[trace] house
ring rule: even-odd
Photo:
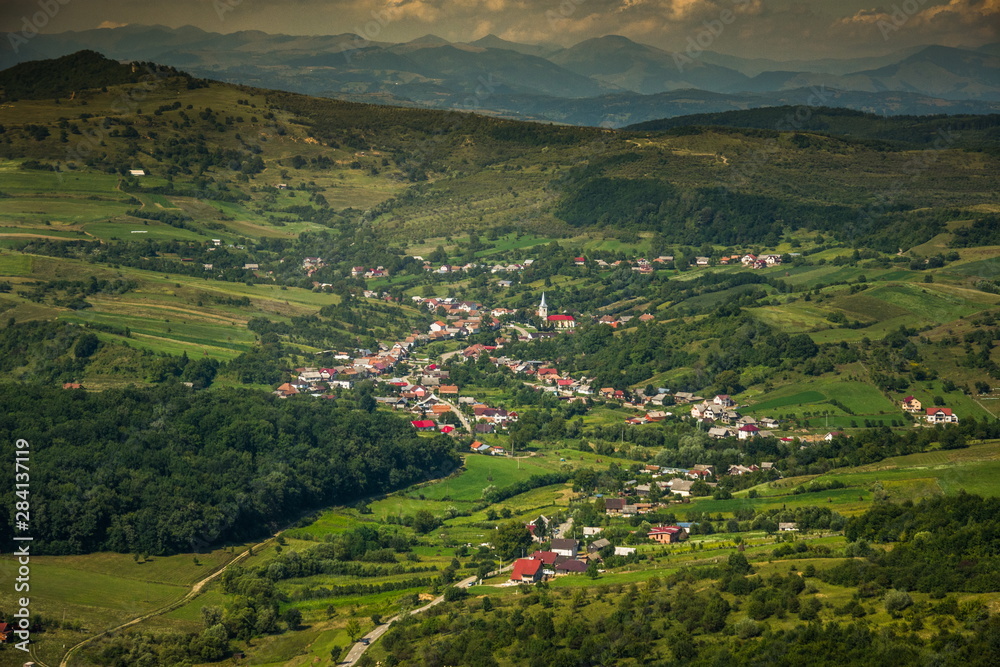
[[[440,432],[443,434],[450,434],[454,431],[456,430],[454,426],[449,425],[445,425],[440,428]]]
[[[926,409],[926,422],[937,424],[946,423],[953,423],[957,424],[959,422],[957,415],[954,415],[951,409],[940,407],[934,407]]]
[[[760,430],[758,427],[752,424],[744,424],[738,428],[738,438],[741,440],[746,440],[754,437],[758,435]]]
[[[279,386],[273,393],[278,396],[282,398],[287,398],[291,396],[295,395],[299,393],[297,388],[290,383],[286,382]]]
[[[564,574],[581,574],[586,572],[588,567],[587,563],[579,560],[569,559],[557,563],[554,568],[557,575]]]
[[[716,395],[713,400],[713,403],[718,406],[726,408],[730,407],[734,407],[737,403],[728,395]]]
[[[602,549],[611,545],[611,543],[608,539],[603,538],[596,540],[587,546],[588,553],[597,553]]]
[[[474,430],[475,434],[491,434],[495,433],[495,427],[493,424],[485,423],[480,423],[475,425]]]
[[[616,546],[615,548],[614,555],[619,556],[628,556],[636,553],[637,549],[634,547],[630,547]]]
[[[748,467],[737,464],[733,464],[727,469],[727,474],[730,475],[738,476],[754,472],[753,467]]]
[[[695,259],[696,266],[708,266],[710,262],[709,257],[701,256],[697,256]]]
[[[552,551],[534,551],[528,558],[541,561],[545,565],[553,566],[559,557],[559,554]]]
[[[592,537],[599,534],[603,531],[603,527],[583,527],[583,535],[586,537]]]
[[[559,555],[568,557],[569,558],[575,558],[579,548],[579,541],[575,539],[561,538],[559,539],[553,539],[551,543],[551,550]]]
[[[138,177],[142,177],[147,175],[145,169],[131,169],[129,172],[131,176]]]
[[[438,391],[439,394],[445,394],[456,395],[459,393],[459,389],[457,385],[440,385]]]
[[[626,502],[624,499],[606,499],[605,504],[605,512],[610,515],[623,513]]]
[[[575,257],[574,260],[574,264],[577,266],[581,266],[585,265],[585,257]]]
[[[778,527],[779,532],[787,532],[798,531],[797,523],[793,522],[779,522]]]
[[[437,429],[436,423],[432,420],[415,420],[410,423],[419,431],[431,431]]]
[[[471,451],[478,453],[485,454],[489,454],[490,446],[485,444],[480,441],[476,440],[471,443],[470,447]]]
[[[691,488],[695,481],[693,480],[686,480],[679,478],[674,478],[667,483],[671,492],[681,497],[689,497],[691,494]]]
[[[718,439],[726,438],[732,436],[732,430],[722,427],[711,427],[708,432],[708,436]]]
[[[645,313],[641,315],[640,315],[638,319],[642,322],[649,322],[654,320],[655,318],[656,317],[649,313]]]
[[[506,456],[506,450],[502,447],[496,446],[490,447],[490,454],[494,456]]]
[[[668,526],[664,527],[653,527],[646,536],[650,539],[661,544],[677,543],[687,538],[687,533],[680,526]]]
[[[82,389],[83,388],[82,384],[73,382],[69,382],[63,384],[62,388],[70,390]]]
[[[845,435],[841,432],[837,431],[829,432],[823,436],[823,441],[831,441],[835,438]]]
[[[541,580],[543,573],[543,561],[529,558],[522,558],[515,561],[510,580],[520,583],[536,583]]]
[[[921,401],[912,396],[905,397],[902,402],[902,409],[907,412],[912,413],[919,413],[922,409]]]

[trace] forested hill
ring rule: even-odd
[[[284,399],[246,389],[196,392],[177,385],[148,389],[121,389],[95,393],[6,384],[0,387],[0,439],[5,460],[14,461],[14,440],[21,438],[30,442],[31,528],[38,549],[50,554],[72,554],[103,550],[151,554],[167,554],[268,535],[311,508],[352,501],[451,472],[459,465],[450,438],[419,438],[403,417],[356,409],[352,402]],[[13,484],[5,486],[2,502],[11,510],[0,517],[0,532],[13,534],[15,500]]]
[[[739,123],[767,127],[682,127],[670,132],[619,132],[595,128],[561,127],[500,119],[480,114],[373,106],[172,76],[154,85],[113,82],[132,72],[96,54],[78,54],[81,72],[72,85],[76,94],[46,103],[11,103],[0,129],[0,157],[18,161],[23,171],[97,171],[126,177],[116,192],[142,197],[162,196],[188,199],[115,209],[122,222],[162,223],[213,239],[230,221],[253,220],[267,236],[286,236],[290,222],[341,230],[332,247],[356,248],[354,234],[358,222],[384,243],[502,228],[564,237],[589,232],[611,235],[649,233],[668,244],[774,245],[789,231],[801,229],[828,233],[838,241],[893,253],[928,242],[954,221],[974,222],[986,216],[995,199],[997,156],[988,153],[970,161],[967,150],[990,145],[984,138],[997,131],[996,117],[927,117],[909,134],[883,118],[814,108],[808,120],[830,128],[812,131],[774,121],[789,116],[797,123],[795,108],[762,111]],[[166,267],[162,257],[176,253],[149,235],[141,246],[120,242],[116,261],[146,268],[201,272],[198,264],[222,264],[220,257]],[[60,80],[61,59],[18,66],[37,70],[39,82]],[[84,257],[90,250],[60,242],[58,251]],[[271,243],[268,250],[279,256],[288,240]],[[342,257],[346,267],[370,262],[366,259]],[[147,176],[139,180],[127,176],[140,167]],[[913,146],[938,149],[914,156]],[[199,243],[181,253],[193,260]],[[9,193],[13,200],[33,193]]]
[[[0,72],[0,99],[10,101],[21,99],[43,99],[65,97],[81,90],[124,84],[134,84],[154,78],[169,76],[181,76],[193,81],[188,74],[169,67],[148,63],[122,63],[109,59],[94,51],[84,50],[52,60],[26,62]]]
[[[899,147],[917,148],[940,145],[942,134],[954,135],[949,143],[955,146],[977,150],[1000,151],[1000,114],[978,115],[884,116],[843,108],[778,106],[744,110],[687,115],[648,121],[628,126],[624,130],[646,132],[677,131],[681,128],[700,127],[722,127],[785,131],[817,132],[853,140],[886,142]]]

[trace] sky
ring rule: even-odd
[[[1000,41],[1000,0],[891,0],[880,4],[869,0],[0,0],[0,31],[19,32],[33,28],[49,33],[133,24],[192,25],[211,32],[225,33],[246,30],[302,35],[356,33],[373,41],[402,42],[431,33],[452,41],[473,41],[490,33],[515,42],[569,45],[591,38],[614,33],[670,51],[705,49],[741,56],[784,60],[873,56],[930,43],[969,48]]]

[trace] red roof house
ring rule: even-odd
[[[535,583],[541,580],[543,573],[543,561],[527,558],[522,558],[515,561],[510,580],[525,583]]]

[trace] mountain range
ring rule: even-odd
[[[586,40],[569,47],[512,43],[492,35],[467,43],[450,42],[432,34],[401,44],[371,41],[350,33],[322,36],[298,36],[246,31],[224,34],[207,32],[196,27],[132,26],[38,35],[18,52],[0,53],[0,69],[28,60],[57,57],[88,48],[119,60],[151,60],[211,79],[349,100],[423,107],[462,109],[524,119],[614,127],[670,116],[784,105],[815,105],[816,91],[822,92],[821,104],[885,115],[945,113],[992,113],[1000,111],[1000,45],[992,44],[973,50],[931,45],[871,58],[785,62],[744,58],[711,52],[671,52],[613,35]]]

